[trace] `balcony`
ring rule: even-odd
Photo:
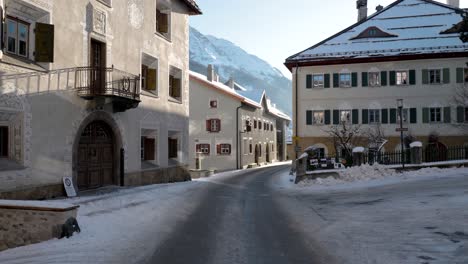
[[[122,112],[137,107],[140,101],[140,77],[114,68],[86,67],[76,67],[75,88],[79,96],[86,100],[95,100],[96,103],[101,106],[105,104],[111,103],[113,107],[114,112]]]

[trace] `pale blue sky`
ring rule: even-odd
[[[204,34],[208,34],[227,39],[236,44],[248,52],[265,60],[282,71],[289,78],[290,74],[283,64],[284,60],[289,56],[301,51],[338,32],[357,21],[356,0],[291,0],[285,1],[277,0],[196,0],[204,14],[200,16],[190,17],[190,24]],[[387,6],[394,0],[368,0],[368,15],[374,13],[377,5]],[[461,7],[468,8],[468,0],[460,0]]]

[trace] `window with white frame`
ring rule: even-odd
[[[324,111],[313,111],[312,117],[313,117],[312,123],[317,125],[321,125],[324,124]]]
[[[158,95],[158,60],[155,58],[149,55],[145,54],[142,55],[141,74],[141,88],[145,91],[151,92],[152,94],[157,95]]]
[[[313,83],[313,87],[316,88],[323,88],[324,86],[324,75],[322,74],[314,74],[312,77]]]
[[[432,84],[440,84],[442,81],[441,74],[441,70],[439,69],[432,69],[428,71],[429,77],[429,83]]]
[[[339,76],[339,86],[342,87],[351,87],[351,73],[340,73]]]
[[[431,122],[435,123],[442,122],[442,109],[439,107],[429,108],[430,118],[430,122]]]
[[[181,101],[182,99],[182,70],[179,69],[175,67],[171,66],[170,68],[169,79],[169,96],[174,99]]]
[[[249,154],[253,154],[253,139],[249,139]]]
[[[223,155],[230,155],[231,153],[231,144],[219,144],[218,147],[218,154]]]
[[[409,81],[408,82],[409,76],[407,71],[396,71],[396,84],[399,85],[408,85]]]
[[[379,86],[380,86],[380,73],[378,72],[369,72],[368,75],[368,85],[372,87]]]
[[[170,39],[171,35],[171,10],[163,1],[159,0],[157,1],[156,18],[156,29],[157,33],[161,35],[167,39]]]
[[[206,155],[210,154],[210,144],[206,144],[206,143],[204,144],[197,144],[196,147],[196,152],[198,153],[202,153],[200,154]]]
[[[339,113],[340,117],[340,121],[343,122],[350,123],[351,121],[351,110],[340,110]]]
[[[402,114],[402,119],[403,123],[408,123],[409,119],[409,109],[405,108],[403,108],[402,111],[401,116]],[[399,110],[396,111],[398,111],[397,118],[399,124],[400,121],[400,115]]]
[[[28,57],[29,41],[29,24],[20,20],[10,17],[6,19],[6,52],[14,54],[24,57]]]
[[[380,110],[378,109],[369,109],[369,123],[371,124],[375,124],[380,123]]]

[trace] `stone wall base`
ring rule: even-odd
[[[0,199],[13,200],[40,200],[53,199],[53,198],[66,196],[63,184],[53,184],[55,185],[38,186],[25,188],[20,190],[15,190],[3,192],[0,192]]]
[[[174,167],[164,168],[160,168],[152,170],[148,170],[126,174],[125,177],[125,186],[139,186],[156,184],[189,181],[191,180],[191,176],[189,171],[186,166],[176,166]]]

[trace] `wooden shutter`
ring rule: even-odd
[[[324,77],[324,88],[330,88],[330,74],[325,74]]]
[[[169,15],[165,13],[163,13],[158,10],[157,11],[157,28],[158,32],[163,33],[168,33],[169,31]]]
[[[339,110],[333,110],[333,123],[334,125],[338,125],[340,122]]]
[[[383,109],[381,110],[382,118],[382,124],[388,124],[388,109]]]
[[[423,108],[423,123],[429,123],[429,108]]]
[[[308,110],[306,112],[306,124],[308,125],[312,125],[313,121],[312,111]]]
[[[156,84],[157,78],[157,70],[155,69],[148,68],[147,71],[146,85],[146,89],[151,91],[155,91],[157,86]]]
[[[331,121],[331,116],[330,118],[331,112],[330,110],[325,110],[324,113],[324,117],[325,115],[324,120],[325,118],[324,122],[326,125],[330,125]]]
[[[306,88],[308,89],[312,88],[312,75],[308,74],[306,77]]]
[[[444,123],[451,123],[452,119],[451,121],[451,107],[444,107],[443,110],[444,119]]]
[[[456,82],[459,83],[464,83],[464,68],[457,68],[456,71]]]
[[[465,107],[461,106],[458,106],[457,109],[457,122],[460,123],[464,123],[465,121]]]
[[[389,72],[390,78],[389,77],[390,81],[390,85],[392,86],[396,85],[396,73],[395,71],[391,71]]]
[[[211,132],[212,132],[211,129],[211,119],[207,120],[206,121],[206,131]]]
[[[395,108],[391,108],[390,111],[390,124],[396,124],[397,122],[397,109]]]
[[[362,72],[362,85],[363,87],[367,87],[368,85],[368,73],[366,72]]]
[[[145,137],[144,140],[144,160],[155,160],[155,139],[153,138],[149,138]]]
[[[40,23],[36,23],[35,34],[35,62],[54,62],[54,25]]]
[[[386,86],[387,84],[387,72],[385,71],[381,71],[380,75],[381,81],[381,86]]]
[[[368,124],[369,122],[368,113],[368,109],[362,109],[362,124]]]
[[[414,70],[410,70],[409,73],[409,84],[411,85],[415,85],[416,83],[416,71]]]
[[[216,119],[215,121],[217,124],[217,131],[215,132],[220,132],[221,130],[221,120],[220,119]]]
[[[181,96],[181,79],[177,78],[173,78],[173,93],[175,98],[180,98]]]
[[[353,109],[352,112],[352,123],[355,124],[359,124],[359,110],[357,109]]]
[[[445,84],[449,84],[450,82],[450,69],[448,68],[444,68],[443,71],[443,83]]]
[[[357,87],[358,85],[358,74],[355,72],[354,71],[351,75],[352,88],[353,87]]]
[[[217,154],[221,154],[221,144],[217,144]]]
[[[427,69],[423,69],[422,72],[422,83],[425,84],[429,84],[429,71]]]
[[[417,122],[417,109],[415,108],[410,108],[410,123],[412,124],[416,124]]]
[[[334,88],[338,88],[339,86],[339,75],[338,73],[334,73],[333,76],[333,86]]]
[[[226,144],[226,146],[227,146],[229,150],[228,154],[231,154],[231,150],[232,150],[231,144]]]
[[[201,152],[201,144],[196,144],[196,152],[199,153]]]

